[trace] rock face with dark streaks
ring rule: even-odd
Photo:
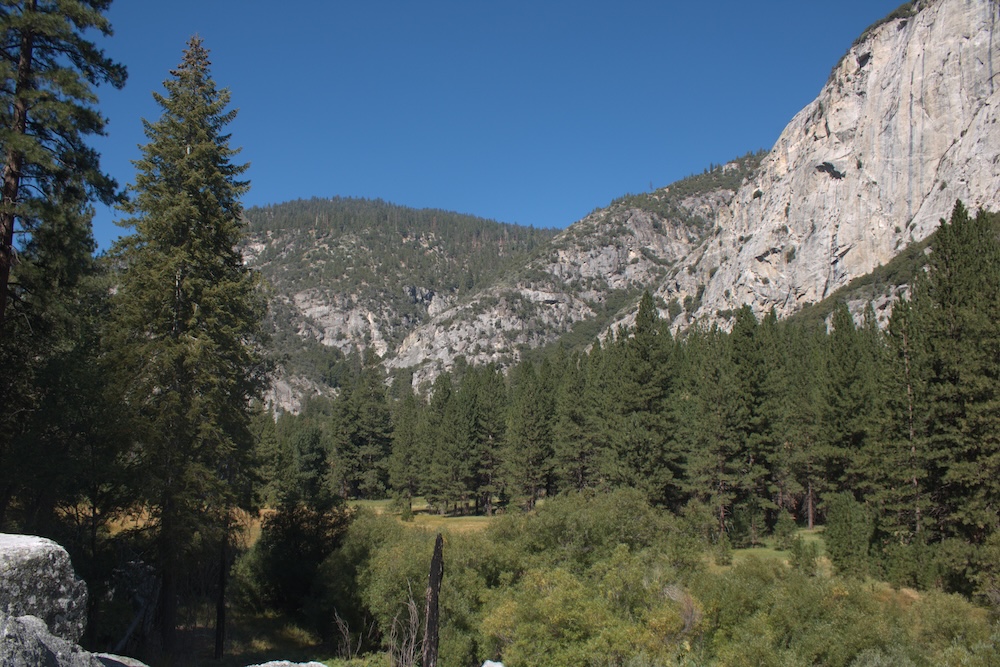
[[[1000,95],[995,77],[1000,70],[1000,9],[994,0],[935,0],[917,3],[911,10],[868,29],[837,65],[817,98],[793,118],[757,171],[739,190],[720,222],[721,233],[706,243],[686,289],[704,284],[700,317],[750,304],[759,313],[775,308],[780,318],[814,302],[892,258],[909,243],[929,236],[960,198],[971,209],[1000,206]]]

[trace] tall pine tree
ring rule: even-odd
[[[545,392],[543,382],[531,361],[522,361],[512,372],[503,464],[506,482],[505,486],[509,496],[523,499],[526,509],[532,509],[546,487],[551,471],[552,434],[550,421],[553,409],[552,395]]]
[[[679,468],[676,457],[668,446],[669,412],[664,409],[671,387],[671,358],[672,338],[660,321],[651,295],[646,291],[640,301],[634,328],[620,330],[616,342],[607,350],[610,355],[617,358],[616,370],[611,377],[611,399],[608,416],[613,427],[609,432],[610,446],[604,456],[613,484],[642,489],[652,503],[664,504],[677,495],[674,471]]]
[[[191,38],[180,64],[165,83],[166,94],[153,93],[163,115],[155,122],[143,121],[149,142],[143,147],[130,202],[123,208],[132,217],[122,223],[135,229],[118,247],[123,268],[115,301],[112,341],[120,377],[122,401],[131,414],[134,454],[140,460],[150,514],[155,523],[161,586],[159,624],[165,651],[174,648],[178,584],[196,536],[226,544],[231,509],[239,500],[232,484],[252,446],[249,428],[250,400],[260,392],[264,377],[261,324],[265,306],[255,273],[245,266],[238,246],[244,227],[240,198],[249,187],[240,177],[247,167],[232,161],[238,150],[230,147],[224,129],[236,114],[227,110],[230,91],[218,88],[211,77],[208,53],[199,37]]]
[[[943,221],[935,237],[926,279],[917,283],[913,302],[918,325],[923,327],[928,367],[926,381],[928,406],[927,449],[935,453],[934,475],[939,476],[938,499],[940,528],[945,536],[961,538],[981,545],[991,533],[997,531],[1000,508],[1000,329],[1000,244],[992,217],[981,211],[973,218],[959,201],[948,222]]]
[[[105,15],[111,0],[24,0],[3,2],[0,6],[0,111],[0,141],[4,154],[0,215],[0,341],[8,336],[3,327],[9,294],[9,279],[15,256],[15,231],[30,235],[39,221],[52,216],[61,199],[55,193],[62,183],[76,179],[87,196],[111,203],[116,183],[100,171],[98,155],[85,141],[89,135],[102,134],[107,120],[93,107],[96,100],[93,87],[106,82],[120,89],[127,78],[125,68],[110,59],[87,38],[93,29],[107,36],[112,30]]]

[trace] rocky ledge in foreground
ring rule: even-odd
[[[0,534],[0,666],[9,667],[144,667],[143,663],[127,658],[105,654],[93,654],[82,649],[77,643],[83,634],[86,624],[87,589],[85,583],[75,575],[69,556],[63,547],[50,540],[35,536]]]

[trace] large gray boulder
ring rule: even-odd
[[[44,622],[38,617],[27,615],[16,617],[0,614],[0,663],[5,667],[104,667],[104,663],[72,642],[52,634]]]
[[[53,635],[75,644],[82,638],[86,623],[87,590],[84,582],[76,577],[68,553],[54,541],[36,536],[0,534],[0,614],[13,618],[31,616],[39,618]]]
[[[0,534],[0,667],[145,667],[142,662],[108,654],[91,654],[77,645],[86,625],[87,590],[85,583],[75,576],[67,551],[51,540],[35,536]]]

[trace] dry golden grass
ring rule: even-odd
[[[466,533],[482,531],[489,525],[490,517],[482,516],[443,516],[435,514],[421,514],[414,514],[413,520],[403,524],[443,532]]]
[[[318,637],[296,625],[288,619],[275,614],[261,614],[231,613],[228,621],[225,654],[222,660],[213,659],[214,643],[213,623],[209,620],[214,612],[207,604],[197,615],[202,620],[179,629],[178,634],[179,663],[193,667],[241,667],[245,665],[263,663],[272,660],[289,660],[295,662],[319,661],[329,665],[337,664],[331,648],[322,644]],[[150,664],[156,667],[157,661],[154,656]]]
[[[432,511],[427,502],[422,498],[417,497],[412,501],[412,520],[404,521],[399,511],[394,508],[392,500],[359,500],[351,501],[352,506],[369,509],[379,515],[394,515],[403,525],[435,531],[461,533],[467,533],[481,531],[489,525],[491,518],[484,516],[464,514],[450,514],[442,515]]]

